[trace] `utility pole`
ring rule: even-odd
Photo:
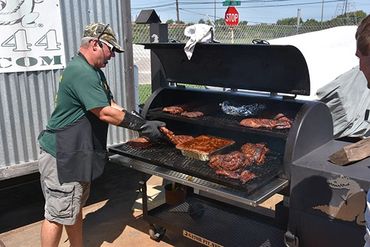
[[[176,6],[177,20],[176,22],[179,23],[180,22],[179,13],[179,5],[178,0],[176,0]]]
[[[300,13],[301,9],[298,8],[297,11],[297,35],[299,32],[300,18]]]
[[[322,4],[321,13],[321,24],[323,22],[324,8],[324,6],[325,0],[322,0]]]
[[[348,0],[345,0],[344,7],[344,14],[347,18],[347,10],[348,4]]]
[[[216,0],[214,0],[214,26],[216,22]]]

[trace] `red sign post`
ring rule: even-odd
[[[239,22],[239,14],[235,6],[229,6],[226,11],[225,14],[225,23],[229,26],[234,27],[232,26],[237,26]]]

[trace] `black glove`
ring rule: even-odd
[[[166,126],[167,125],[163,122],[159,121],[146,121],[146,123],[139,129],[140,136],[148,137],[151,141],[154,141],[163,137],[163,133],[161,132],[159,128],[162,127]]]
[[[164,136],[162,133],[159,129],[159,127],[163,127],[166,125],[164,122],[158,121],[147,121],[137,113],[130,113],[125,110],[122,110],[125,112],[125,116],[123,120],[119,125],[122,127],[137,131],[140,133],[140,136],[148,137],[151,141],[153,141]]]
[[[122,127],[127,128],[133,130],[139,131],[141,128],[146,122],[146,120],[139,115],[130,113],[125,110],[121,110],[126,113],[125,114],[123,121],[119,124]]]

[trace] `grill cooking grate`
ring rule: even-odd
[[[271,181],[271,179],[281,174],[282,172],[282,155],[271,151],[267,154],[265,164],[261,165],[255,165],[247,167],[247,169],[253,172],[257,177],[243,185],[239,180],[229,178],[216,174],[214,170],[208,166],[207,161],[199,161],[182,155],[181,152],[174,147],[166,144],[154,144],[147,148],[135,148],[128,144],[124,144],[110,149],[110,151],[115,153],[133,158],[156,165],[165,167],[188,175],[193,176],[227,186],[242,190],[249,193]]]
[[[192,118],[184,117],[180,115],[171,114],[162,111],[162,108],[155,108],[150,110],[147,115],[149,119],[163,119],[161,118],[177,120],[194,124],[200,124],[206,126],[227,128],[228,129],[240,131],[240,132],[261,133],[268,135],[285,137],[289,134],[289,129],[278,129],[258,128],[258,129],[241,126],[238,122],[248,117],[227,115],[219,109],[212,109],[212,107],[208,105],[200,107],[190,109],[193,111],[200,111],[204,113],[204,117]],[[263,115],[257,116],[252,116],[250,117],[265,118],[272,118],[278,113],[274,113],[265,111]]]

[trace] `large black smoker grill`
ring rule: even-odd
[[[221,245],[226,246],[284,246],[283,238],[286,230],[256,219],[251,209],[276,193],[280,193],[289,198],[293,164],[311,153],[332,142],[332,119],[328,108],[322,103],[295,99],[296,95],[309,95],[310,87],[308,69],[303,55],[294,46],[257,45],[197,44],[192,59],[188,60],[184,52],[184,44],[174,43],[145,44],[160,62],[159,70],[152,71],[154,77],[161,78],[160,84],[143,107],[142,114],[145,118],[165,121],[168,128],[178,134],[187,134],[195,136],[205,134],[232,139],[237,142],[228,151],[239,148],[243,143],[250,142],[254,143],[261,142],[267,143],[271,151],[268,156],[264,165],[251,169],[259,177],[243,185],[239,181],[216,175],[206,162],[185,157],[173,146],[167,143],[155,144],[148,149],[135,148],[126,144],[111,148],[111,152],[118,154],[111,157],[112,161],[148,174],[156,175],[192,188],[184,204],[176,206],[170,206],[166,204],[149,211],[147,207],[146,183],[142,182],[144,218],[153,226],[151,236],[159,239],[164,233],[163,228],[177,230],[186,237],[209,246]],[[226,100],[239,105],[258,103],[266,105],[266,109],[254,117],[271,118],[281,112],[293,120],[292,128],[286,130],[254,129],[243,127],[238,124],[243,117],[237,117],[224,114],[219,105]],[[162,112],[162,108],[170,105],[191,105],[193,109],[204,112],[204,117],[192,119]],[[298,243],[301,216],[299,209],[300,202],[296,201],[295,218],[289,220],[289,227],[286,241],[293,244]],[[298,164],[295,170],[298,180],[306,178]],[[284,204],[277,208],[276,216],[284,215]],[[182,84],[198,86],[196,88],[186,87]],[[326,162],[327,156],[322,158],[321,162]],[[289,200],[285,200],[285,206],[289,206]],[[301,240],[301,246],[307,246]],[[295,197],[302,199],[303,195]],[[321,193],[317,187],[317,194]],[[326,220],[331,218],[324,216]]]
[[[296,94],[308,95],[310,86],[306,63],[301,53],[291,46],[198,44],[190,61],[185,56],[183,44],[166,44],[148,44],[144,47],[151,49],[161,62],[164,81],[162,85],[166,85],[156,90],[145,105],[142,113],[146,118],[165,121],[168,128],[179,134],[189,134],[195,136],[202,134],[207,134],[236,140],[236,144],[231,148],[236,150],[245,142],[266,142],[271,150],[265,165],[256,168],[252,171],[259,177],[243,185],[239,181],[219,176],[204,162],[184,157],[173,146],[166,144],[153,145],[150,149],[137,149],[125,144],[110,150],[123,156],[113,158],[147,174],[155,174],[176,182],[184,184],[194,189],[196,193],[188,197],[185,208],[195,204],[197,209],[201,204],[202,216],[195,219],[183,210],[166,206],[146,213],[146,217],[150,223],[170,228],[174,218],[184,218],[174,222],[184,222],[183,226],[175,224],[188,237],[200,236],[220,245],[243,245],[246,241],[253,246],[263,245],[266,239],[278,246],[282,245],[284,232],[265,224],[258,234],[248,234],[248,225],[253,226],[258,223],[243,216],[241,220],[236,220],[238,215],[245,215],[242,211],[228,212],[227,208],[232,205],[242,208],[249,206],[256,206],[277,192],[281,192],[289,185],[290,169],[292,162],[332,139],[332,129],[330,113],[325,105],[320,103],[294,100]],[[257,103],[265,104],[267,108],[256,117],[272,118],[280,112],[294,120],[291,130],[252,129],[239,126],[239,121],[244,117],[231,117],[221,111],[219,104],[225,100],[241,105]],[[194,105],[193,110],[203,111],[206,115],[199,119],[190,119],[161,112],[163,107],[172,105]],[[169,86],[181,83],[210,87],[217,87],[221,89],[189,89],[182,86]],[[223,213],[221,230],[213,225],[218,217]],[[228,237],[224,228],[227,224],[231,232],[242,237]],[[266,230],[272,233],[272,238],[263,238]],[[242,92],[242,90],[253,90],[253,92]],[[220,200],[223,204],[215,203]]]

